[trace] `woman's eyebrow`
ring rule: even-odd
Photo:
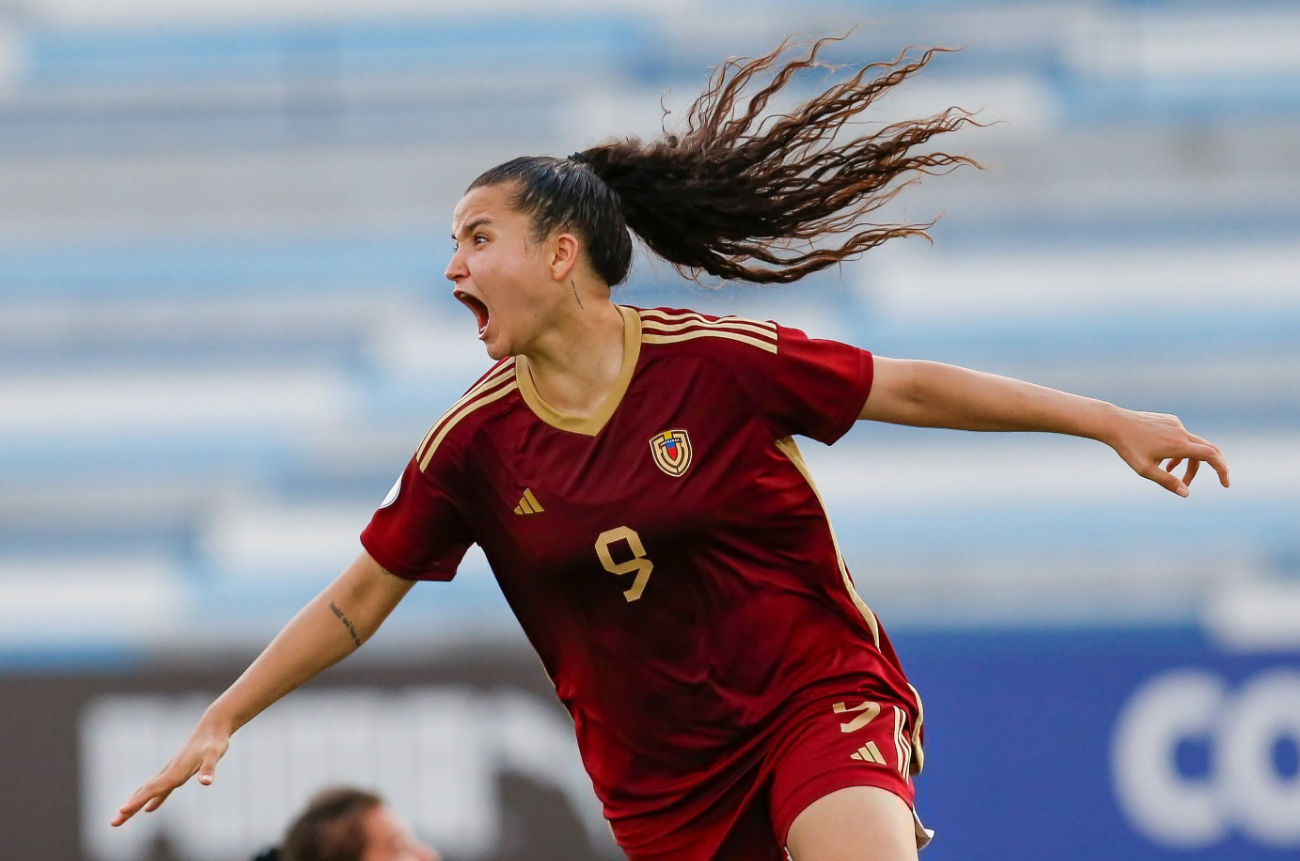
[[[462,228],[462,233],[468,233],[480,226],[493,224],[489,217],[480,217],[470,222]],[[457,235],[454,232],[451,236],[454,242],[458,239]]]

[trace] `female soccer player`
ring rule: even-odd
[[[787,47],[745,64],[725,63],[690,111],[687,131],[643,145],[633,138],[594,147],[565,159],[527,156],[497,166],[475,179],[452,213],[454,253],[446,273],[496,364],[435,422],[361,537],[366,552],[294,618],[235,684],[213,703],[176,757],[121,808],[113,823],[156,808],[195,772],[208,784],[233,732],[271,703],[362,645],[417,580],[451,580],[467,547],[477,542],[574,722],[581,753],[617,842],[633,861],[782,861],[902,861],[930,838],[914,811],[913,777],[923,769],[924,709],[878,619],[856,591],[794,435],[832,444],[860,419],[967,430],[1064,432],[1106,442],[1140,475],[1184,496],[1202,460],[1228,485],[1228,469],[1216,447],[1185,430],[1179,420],[938,363],[890,359],[767,321],[614,304],[609,291],[627,278],[633,250],[629,229],[686,276],[787,283],[924,225],[865,225],[859,220],[898,193],[898,178],[955,167],[968,159],[917,149],[970,121],[959,109],[835,144],[844,123],[931,59],[878,64],[879,76],[863,81],[869,66],[790,112],[754,124],[767,102],[797,71],[815,67],[823,39],[804,57],[784,65],[737,119],[730,116],[740,90]],[[790,242],[851,232],[841,246],[794,253]]]

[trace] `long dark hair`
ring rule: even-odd
[[[840,144],[828,145],[852,117],[926,66],[942,48],[931,48],[912,60],[904,50],[895,60],[871,63],[786,114],[755,123],[769,101],[798,71],[828,66],[817,57],[825,45],[847,38],[847,34],[818,39],[807,54],[780,66],[773,79],[749,99],[742,116],[731,117],[742,90],[761,73],[773,67],[792,42],[790,36],[768,55],[744,62],[733,58],[714,69],[707,89],[689,108],[685,133],[665,135],[648,144],[630,137],[595,146],[564,159],[532,156],[514,159],[484,172],[467,188],[515,183],[510,207],[530,217],[533,237],[538,243],[561,225],[583,236],[594,272],[611,287],[628,278],[633,250],[628,228],[686,277],[699,283],[702,274],[755,283],[787,283],[840,262],[893,238],[925,234],[928,224],[874,224],[863,221],[923,174],[941,173],[975,161],[966,156],[921,150],[934,137],[976,123],[968,112],[955,107],[923,119],[898,122]],[[789,246],[795,241],[852,232],[839,246],[795,253]]]

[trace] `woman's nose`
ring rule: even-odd
[[[446,268],[444,274],[447,279],[454,281],[463,276],[463,268],[460,264],[458,258],[453,257]]]

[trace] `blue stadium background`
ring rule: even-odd
[[[0,693],[17,679],[75,674],[124,681],[163,660],[196,667],[250,658],[360,550],[356,537],[430,423],[488,364],[445,278],[451,208],[476,173],[517,154],[565,154],[619,134],[652,135],[677,121],[722,58],[765,53],[791,32],[819,36],[862,24],[830,57],[847,64],[888,58],[907,45],[960,45],[866,118],[896,119],[959,104],[996,123],[947,142],[986,164],[909,188],[890,215],[922,221],[941,214],[933,244],[900,242],[788,288],[689,288],[662,262],[640,257],[617,301],[767,317],[889,356],[940,360],[1181,417],[1190,430],[1220,444],[1234,472],[1230,491],[1204,469],[1184,501],[1135,476],[1105,445],[1067,437],[974,434],[863,423],[832,449],[805,446],[860,590],[884,620],[926,701],[929,742],[919,810],[940,835],[923,858],[1295,858],[1300,842],[1300,17],[1295,3],[1134,1],[686,2],[431,3],[0,0],[0,574],[6,612],[0,631]],[[370,645],[366,661],[399,665],[468,648],[518,649],[522,637],[475,550],[453,584],[417,587]],[[149,754],[78,786],[86,858],[127,858],[95,807],[161,766]],[[395,799],[434,843],[462,839],[421,821],[416,794]],[[190,786],[142,828],[165,828],[169,808],[203,804]],[[231,838],[232,854],[272,835],[252,827]],[[489,837],[447,857],[488,858]],[[810,74],[794,97],[825,82]]]

